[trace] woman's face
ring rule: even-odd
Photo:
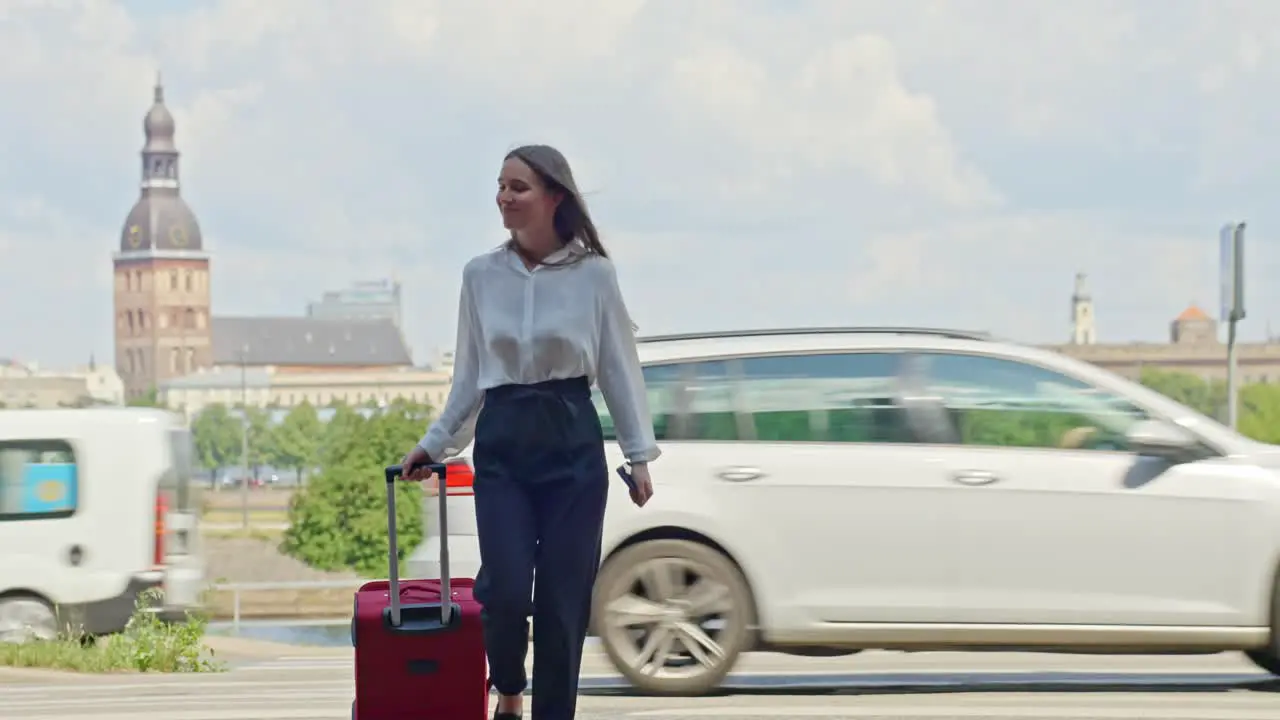
[[[502,216],[504,227],[513,231],[549,227],[553,225],[554,213],[561,199],[559,194],[545,187],[535,172],[519,158],[512,157],[506,160],[501,169],[496,200]]]

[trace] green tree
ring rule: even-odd
[[[1209,417],[1223,418],[1227,396],[1225,383],[1218,381],[1208,381],[1193,374],[1156,368],[1144,368],[1140,377],[1140,383],[1168,397]]]
[[[357,450],[361,444],[365,420],[362,415],[346,404],[334,405],[334,413],[328,422],[322,434],[323,442],[317,454],[321,467],[331,467],[343,464],[348,456]]]
[[[248,466],[253,470],[253,477],[257,477],[260,468],[269,463],[274,454],[274,429],[271,424],[269,412],[261,408],[255,407],[250,407],[245,414],[248,420]]]
[[[131,407],[138,407],[159,408],[164,406],[159,400],[157,388],[153,386],[143,394],[128,401],[127,405]]]
[[[366,575],[385,574],[388,537],[383,467],[396,461],[419,439],[429,419],[429,407],[399,401],[367,420],[350,408],[340,407],[328,426],[320,473],[294,495],[290,510],[290,526],[285,533],[281,550],[313,566],[325,570],[352,569]],[[422,540],[423,532],[421,488],[412,484],[396,485],[399,550],[402,557]]]
[[[314,466],[318,458],[318,452],[324,439],[325,425],[320,421],[316,409],[305,401],[289,412],[274,431],[271,458],[272,464],[282,467],[291,467],[297,472],[299,483],[303,484],[307,470]]]
[[[228,412],[227,408],[221,404],[213,404],[204,408],[195,418],[192,424],[193,443],[199,464],[210,472],[211,484],[215,483],[218,472],[223,468],[238,462],[241,449],[240,422]]]
[[[1280,443],[1280,385],[1266,384],[1250,384],[1241,388],[1239,399],[1238,428],[1241,433],[1255,440],[1273,444]]]

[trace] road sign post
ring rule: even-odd
[[[1237,357],[1236,339],[1237,335],[1237,323],[1245,317],[1244,290],[1244,247],[1245,223],[1228,223],[1221,229],[1219,238],[1220,252],[1220,282],[1221,296],[1220,321],[1227,322],[1227,418],[1229,427],[1236,428],[1238,420]]]

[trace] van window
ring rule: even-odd
[[[0,441],[0,521],[12,521],[67,518],[76,512],[78,501],[78,470],[72,447],[68,442],[61,440]]]

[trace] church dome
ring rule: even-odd
[[[149,192],[143,195],[135,204],[126,218],[121,236],[120,249],[125,252],[133,252],[145,250],[175,251],[199,251],[203,249],[201,232],[195,215],[179,195],[175,193]]]
[[[174,143],[175,125],[173,116],[164,104],[164,89],[157,79],[153,104],[144,118],[146,144],[141,152],[142,166],[142,192],[125,220],[120,239],[120,251],[125,252],[160,251],[203,251],[202,235],[194,213],[181,197],[178,167],[179,153]]]

